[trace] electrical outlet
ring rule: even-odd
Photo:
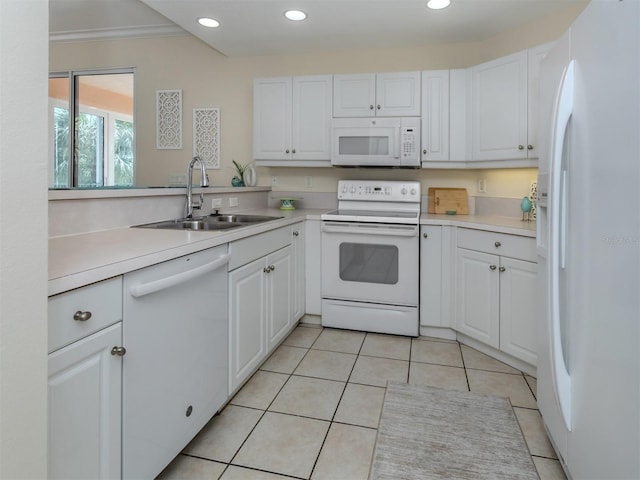
[[[271,178],[271,182],[272,186],[278,186],[279,181],[277,176],[272,176]]]
[[[478,183],[477,187],[478,193],[486,193],[486,179],[480,179],[479,181],[478,179]]]
[[[222,199],[220,198],[214,198],[212,199],[211,208],[214,209],[221,209],[222,207]]]
[[[238,205],[238,198],[236,197],[230,197],[229,200],[229,207],[237,207]]]
[[[304,179],[304,184],[305,188],[310,188],[314,185],[313,184],[312,176],[305,176]]]

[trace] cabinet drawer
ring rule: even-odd
[[[48,301],[48,351],[51,352],[82,338],[94,333],[122,319],[122,277],[116,277],[111,279],[51,297]],[[75,312],[91,312],[90,318],[83,320],[74,318]]]
[[[492,232],[462,228],[458,228],[458,246],[467,249],[514,258],[535,262],[536,261],[535,238],[515,235]]]
[[[291,227],[283,227],[278,229],[238,240],[230,243],[229,248],[230,260],[228,268],[230,271],[291,244]]]

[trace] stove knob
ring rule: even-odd
[[[350,191],[350,193],[355,193],[356,191],[356,190],[355,186],[351,186]]]
[[[342,193],[346,193],[348,189],[349,188],[345,185],[343,185],[342,189]]]
[[[401,191],[402,196],[403,195],[406,195],[407,193],[407,189],[403,187]]]
[[[415,196],[417,192],[415,188],[412,188],[410,192],[411,195],[414,196]]]

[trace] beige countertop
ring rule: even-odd
[[[49,277],[48,292],[50,296],[178,257],[305,220],[318,220],[327,209],[302,209],[291,211],[284,211],[277,209],[261,209],[240,212],[283,217],[277,220],[250,226],[221,231],[193,231],[163,230],[129,227],[49,238]],[[535,222],[525,222],[509,217],[477,216],[456,216],[423,214],[420,219],[420,225],[451,225],[535,237]]]

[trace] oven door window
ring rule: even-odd
[[[354,243],[349,243],[345,242],[340,244],[339,249],[339,274],[342,281],[391,285],[398,284],[398,279],[399,251],[397,246],[393,245],[385,245]]]

